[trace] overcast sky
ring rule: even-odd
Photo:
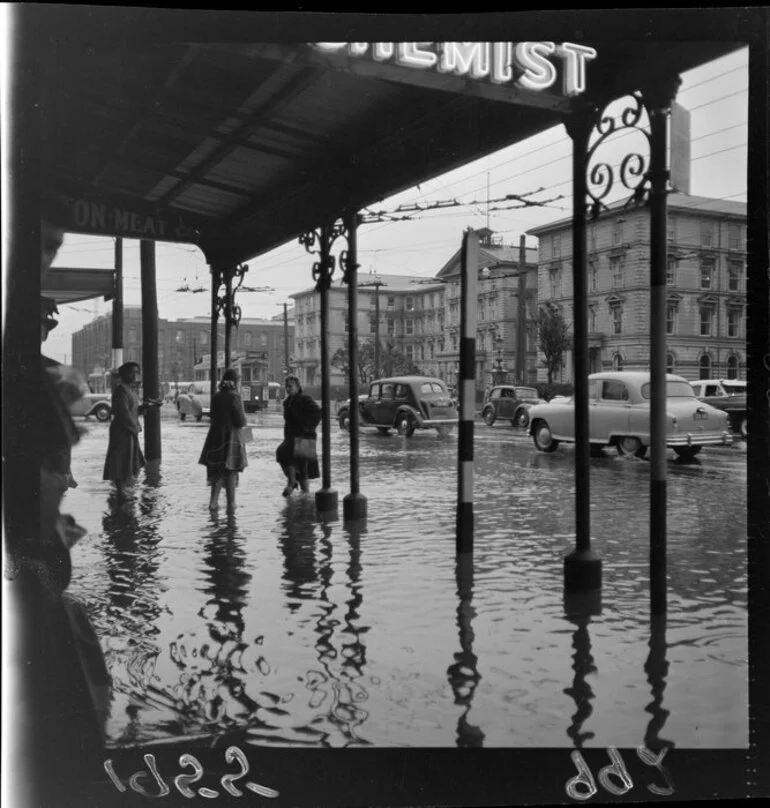
[[[487,225],[509,243],[518,244],[519,236],[529,228],[571,215],[571,143],[561,125],[372,206],[390,211],[400,204],[429,203],[451,199],[479,204],[425,213],[412,221],[368,224],[359,229],[359,259],[362,272],[433,276],[460,246],[463,230]],[[745,202],[746,196],[748,50],[743,49],[683,75],[677,101],[691,113],[691,194]],[[157,243],[158,306],[160,316],[169,319],[209,315],[209,273],[202,255],[194,246]],[[244,285],[271,287],[275,291],[238,294],[244,317],[271,317],[279,313],[288,295],[312,287],[311,268],[314,259],[295,241],[248,262],[250,269]],[[61,361],[71,360],[71,334],[96,315],[109,311],[112,305],[101,300],[62,306],[59,325],[46,342],[44,353]],[[114,255],[113,239],[69,234],[54,266],[111,267]],[[126,304],[140,304],[139,241],[124,240],[124,295]],[[532,193],[532,200],[541,201],[563,197],[542,207],[494,211],[484,201],[509,195]],[[637,144],[631,135],[612,147],[608,142],[605,154],[615,163]],[[206,287],[206,293],[194,294],[174,291],[186,283],[191,287]],[[528,244],[536,246],[536,239],[529,237]]]

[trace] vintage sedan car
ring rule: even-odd
[[[178,395],[176,403],[177,409],[179,413],[180,420],[184,421],[188,415],[193,416],[196,421],[200,422],[204,415],[210,416],[210,390],[208,381],[199,381],[191,383]]]
[[[592,454],[605,446],[615,446],[620,455],[644,457],[650,444],[650,373],[629,371],[596,373],[589,376],[589,437]],[[681,458],[692,458],[706,445],[729,445],[732,440],[727,414],[697,399],[689,382],[680,376],[666,374],[666,444]],[[561,441],[574,442],[574,397],[567,402],[536,405],[530,409],[530,433],[538,450],[551,453]]]
[[[702,379],[690,382],[695,394],[699,399],[716,408],[725,411],[728,415],[732,428],[743,437],[747,437],[747,389],[745,381],[726,379]]]
[[[487,425],[492,426],[497,420],[502,419],[510,420],[511,425],[526,428],[530,423],[529,410],[536,404],[542,404],[546,401],[539,396],[536,389],[532,387],[508,385],[497,385],[492,388],[486,398],[482,408],[482,417]]]
[[[417,429],[436,429],[441,436],[448,435],[457,422],[457,411],[446,384],[440,379],[421,376],[403,376],[375,380],[370,385],[368,393],[359,396],[360,425],[376,427],[382,434],[394,429],[401,435],[408,437]],[[340,427],[346,430],[350,428],[350,403],[345,401],[338,410],[337,416]]]
[[[73,416],[83,416],[86,418],[93,416],[99,421],[106,422],[110,420],[111,414],[111,395],[87,392],[80,398],[72,403],[69,408],[70,412]]]

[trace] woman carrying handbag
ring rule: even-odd
[[[207,467],[207,481],[211,488],[209,510],[217,510],[220,491],[225,487],[228,510],[232,511],[235,506],[235,490],[238,484],[238,475],[247,465],[247,456],[245,442],[246,417],[240,395],[237,391],[238,375],[234,369],[228,368],[223,374],[218,391],[214,396],[211,403],[211,424],[198,462]]]
[[[308,480],[320,478],[315,444],[317,435],[316,428],[322,418],[322,410],[311,397],[303,393],[298,378],[291,375],[285,378],[286,397],[283,402],[284,420],[284,439],[276,451],[276,460],[280,464],[287,479],[287,484],[283,491],[283,496],[288,497],[298,486],[304,493],[309,491]]]

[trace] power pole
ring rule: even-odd
[[[288,307],[287,303],[283,303],[284,313],[284,363],[287,375],[290,372],[289,359],[288,313]]]

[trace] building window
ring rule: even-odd
[[[185,332],[182,330],[177,330],[176,335],[176,342],[182,344],[184,344],[185,340]]]
[[[589,237],[589,249],[595,252],[597,248],[597,238],[596,227],[595,223],[590,224]]]
[[[405,296],[405,311],[413,311],[415,307],[414,306],[414,300],[413,296]]]
[[[743,263],[739,261],[728,261],[728,287],[729,291],[734,292],[740,291],[740,285],[743,272]]]
[[[622,357],[619,353],[615,353],[612,359],[612,367],[613,371],[623,371],[623,361]]]
[[[562,253],[561,243],[562,237],[561,233],[558,233],[553,236],[553,258],[560,257]]]
[[[712,282],[715,265],[714,259],[701,259],[700,266],[700,289],[704,290],[712,288]]]
[[[413,335],[414,331],[414,321],[411,319],[406,319],[405,322],[405,331],[406,335]]]
[[[137,333],[135,329],[129,329],[128,334],[128,341],[131,342],[136,342],[137,338]]]
[[[703,354],[699,361],[699,379],[707,379],[711,377],[711,357],[707,354]]]
[[[202,346],[208,344],[208,335],[206,331],[201,331],[199,335],[199,341]]]
[[[738,308],[730,307],[732,308],[728,308],[728,337],[741,337],[741,319],[742,311]]]
[[[244,331],[243,334],[243,346],[246,348],[250,348],[252,345],[252,333],[249,331]]]
[[[406,358],[409,362],[413,362],[414,358],[414,346],[410,344],[405,346],[404,353]]]
[[[711,336],[712,331],[713,313],[713,307],[710,305],[702,305],[700,308],[700,336]]]
[[[728,249],[738,251],[742,250],[742,226],[739,224],[728,224]]]
[[[589,324],[588,331],[596,333],[597,329],[597,309],[595,305],[590,305],[588,308],[589,320]]]
[[[673,375],[676,371],[675,358],[673,354],[669,352],[666,355],[666,372]]]
[[[618,245],[622,244],[623,240],[623,219],[617,219],[613,224],[612,237],[612,241],[613,245]]]
[[[387,299],[387,307],[390,308],[394,308],[395,304],[395,297],[393,296],[388,296]]]
[[[739,379],[739,360],[737,356],[731,354],[727,361],[727,379]]]
[[[612,256],[610,259],[610,268],[611,280],[613,288],[621,287],[622,283],[623,267],[622,256]]]
[[[700,225],[701,245],[705,247],[709,247],[713,246],[714,228],[712,220],[708,219],[702,219]]]
[[[671,243],[676,241],[676,218],[673,216],[669,216],[667,223],[667,241]]]
[[[670,255],[667,259],[667,266],[666,281],[667,285],[671,286],[675,285],[676,273],[677,259]]]
[[[395,322],[393,318],[387,318],[387,332],[388,336],[393,336],[395,332]]]
[[[262,347],[266,347],[268,344],[268,334],[265,332],[261,332],[260,335],[260,342]]]
[[[556,298],[560,296],[561,292],[561,271],[558,265],[550,268],[549,272],[550,294],[551,298]]]
[[[618,305],[615,305],[611,307],[613,334],[618,335],[622,334],[622,306]]]
[[[348,313],[344,311],[343,315],[344,323],[344,331],[347,332],[349,331],[349,322]]]
[[[666,315],[666,333],[670,335],[676,334],[678,305],[674,302],[670,302],[667,304]]]
[[[598,289],[598,272],[596,264],[594,261],[589,261],[589,269],[590,287],[591,291],[596,292]]]

